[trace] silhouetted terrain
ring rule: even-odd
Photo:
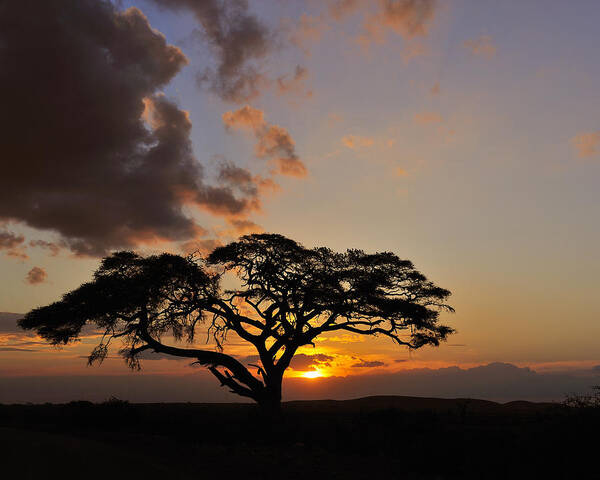
[[[575,478],[596,472],[596,437],[600,421],[600,410],[596,408],[569,408],[556,404],[521,402],[502,404],[482,400],[399,397],[371,397],[346,401],[299,401],[285,403],[281,416],[275,419],[264,417],[256,406],[247,404],[131,404],[117,400],[96,404],[80,402],[58,405],[0,405],[0,448],[3,458],[3,472],[11,472],[9,478],[57,478],[64,479],[159,478],[180,479],[203,478],[288,479],[325,478],[331,479],[394,478],[422,479],[507,478]]]

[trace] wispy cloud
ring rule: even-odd
[[[570,140],[571,145],[576,151],[577,155],[581,158],[588,158],[597,155],[600,151],[600,130],[595,132],[587,132],[579,133]]]
[[[375,360],[371,361],[360,359],[359,361],[351,365],[353,369],[354,368],[375,368],[379,367],[386,366],[385,362]]]
[[[348,148],[352,149],[365,148],[370,147],[374,145],[374,140],[372,137],[368,137],[355,135],[345,135],[341,140],[342,144]]]
[[[4,251],[5,255],[9,257],[16,258],[20,260],[25,260],[29,258],[25,251],[25,240],[24,236],[7,230],[3,228],[4,229],[0,229],[0,251]]]
[[[269,55],[274,48],[277,41],[275,32],[271,31],[264,23],[249,11],[248,1],[194,0],[150,0],[162,8],[176,10],[187,10],[193,13],[201,28],[199,37],[209,46],[216,62],[216,69],[208,68],[197,77],[200,85],[208,85],[211,90],[224,100],[239,103],[247,102],[259,95],[261,89],[269,83],[261,69],[260,61]]]
[[[413,118],[414,122],[419,125],[433,125],[442,123],[443,119],[442,115],[438,112],[434,112],[430,111],[431,112],[426,112],[416,113]]]
[[[492,36],[483,35],[475,39],[469,39],[463,42],[463,46],[470,51],[473,55],[489,59],[493,58],[497,54],[497,49],[493,42]]]
[[[272,173],[301,178],[306,176],[308,172],[307,168],[297,154],[295,148],[295,143],[288,131],[284,127],[266,122],[263,111],[247,105],[237,110],[224,113],[222,118],[225,128],[247,130],[252,132],[257,140],[255,147],[255,156],[266,159],[273,166]]]
[[[293,94],[297,96],[310,97],[314,94],[310,89],[307,88],[305,84],[308,77],[308,70],[304,67],[297,65],[294,71],[293,75],[283,75],[277,78],[277,88],[279,94]]]

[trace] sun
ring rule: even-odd
[[[304,378],[316,378],[323,377],[323,373],[318,370],[315,370],[311,371],[303,372],[301,376]]]

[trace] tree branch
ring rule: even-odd
[[[253,376],[242,363],[230,356],[219,352],[195,349],[188,349],[165,345],[153,338],[149,333],[147,327],[147,319],[142,319],[138,333],[141,339],[145,341],[154,351],[169,354],[175,356],[190,358],[196,358],[200,364],[212,366],[220,366],[226,368],[232,372],[234,377],[242,383],[248,386],[250,390],[258,392],[264,388],[264,384]]]

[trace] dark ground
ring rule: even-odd
[[[597,435],[600,424],[600,408],[568,408],[561,405],[520,402],[504,404],[468,399],[451,400],[402,397],[372,397],[350,401],[290,402],[284,405],[282,414],[274,419],[266,417],[253,405],[235,404],[135,404],[114,400],[99,404],[77,402],[61,405],[0,405],[0,454],[3,478],[36,479],[196,479],[205,478],[282,479],[495,479],[600,478]]]

